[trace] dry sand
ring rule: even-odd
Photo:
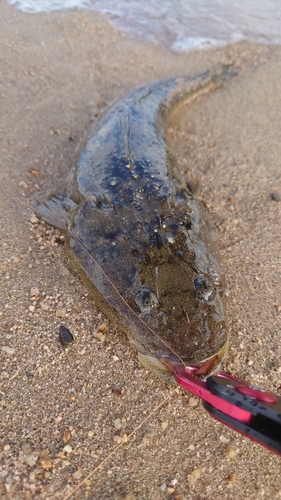
[[[102,342],[93,336],[97,328],[107,320],[95,306],[77,277],[69,272],[60,235],[44,225],[31,223],[33,200],[62,186],[70,169],[75,163],[94,120],[106,107],[135,87],[155,79],[182,74],[194,75],[218,62],[234,62],[240,74],[223,88],[205,96],[182,110],[170,128],[172,146],[182,170],[201,179],[202,194],[221,239],[221,248],[229,293],[229,320],[231,347],[226,370],[278,393],[280,386],[281,360],[280,334],[281,320],[281,281],[280,277],[281,203],[270,198],[273,191],[281,196],[281,47],[241,44],[217,50],[175,54],[162,47],[139,43],[124,37],[97,13],[77,11],[36,15],[23,14],[0,0],[1,35],[1,198],[1,354],[3,368],[1,386],[1,444],[0,497],[14,499],[62,499],[106,457],[168,394],[172,396],[128,442],[70,498],[103,500],[272,499],[281,498],[280,458],[223,426],[208,416],[199,401],[179,388],[175,390],[140,366],[125,336],[109,323],[106,327],[106,340]],[[62,322],[70,328],[77,339],[69,349],[62,348],[58,340],[58,327]]]

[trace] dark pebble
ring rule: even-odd
[[[114,389],[113,388],[112,393],[119,397],[122,397],[123,396],[121,391],[118,389]]]
[[[65,326],[61,325],[59,328],[59,339],[62,345],[64,346],[68,346],[74,339],[73,335],[71,333]]]
[[[277,192],[273,192],[271,193],[270,194],[271,200],[279,202],[281,201],[281,195]]]

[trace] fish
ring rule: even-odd
[[[220,86],[236,72],[229,67],[221,66],[194,77],[175,77],[152,82],[134,90],[109,108],[94,122],[91,133],[75,167],[71,170],[63,194],[52,194],[35,208],[36,215],[48,223],[64,231],[66,252],[71,263],[78,272],[96,304],[106,316],[127,334],[131,344],[137,349],[139,361],[157,374],[171,381],[174,368],[179,363],[191,366],[204,367],[200,372],[210,374],[219,370],[227,353],[229,338],[226,316],[226,293],[223,273],[220,262],[216,235],[208,220],[208,213],[203,203],[197,199],[188,182],[180,172],[175,159],[169,152],[167,133],[167,123],[179,107]]]

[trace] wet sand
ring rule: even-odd
[[[62,188],[70,168],[75,164],[94,120],[110,105],[132,89],[149,81],[174,75],[194,75],[218,63],[234,63],[239,75],[222,88],[183,108],[170,124],[169,137],[180,168],[187,176],[200,178],[201,196],[209,209],[212,222],[217,229],[229,293],[228,310],[231,346],[225,370],[280,395],[281,354],[280,340],[281,316],[280,244],[281,238],[281,203],[271,198],[281,196],[281,47],[241,44],[216,50],[177,54],[163,48],[126,39],[98,13],[78,11],[35,15],[22,14],[0,0],[1,38],[0,48],[2,117],[0,125],[1,147],[1,308],[1,434],[0,497],[12,499],[64,499],[123,439],[124,445],[68,499],[129,500],[277,499],[281,497],[280,458],[223,426],[208,416],[199,401],[182,390],[171,387],[140,366],[124,334],[116,329],[96,307],[78,277],[71,272],[64,254],[62,235],[34,219],[32,205],[35,199],[42,199],[46,193]],[[75,343],[64,349],[58,342],[58,327],[63,323],[75,334]],[[126,443],[126,437],[168,394],[170,398]],[[106,337],[104,341],[98,340],[98,327]]]

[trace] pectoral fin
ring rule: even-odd
[[[70,213],[77,205],[70,199],[55,194],[51,194],[44,202],[40,204],[36,204],[34,207],[35,214],[40,218],[49,224],[60,229],[65,230],[67,229],[69,221]]]

